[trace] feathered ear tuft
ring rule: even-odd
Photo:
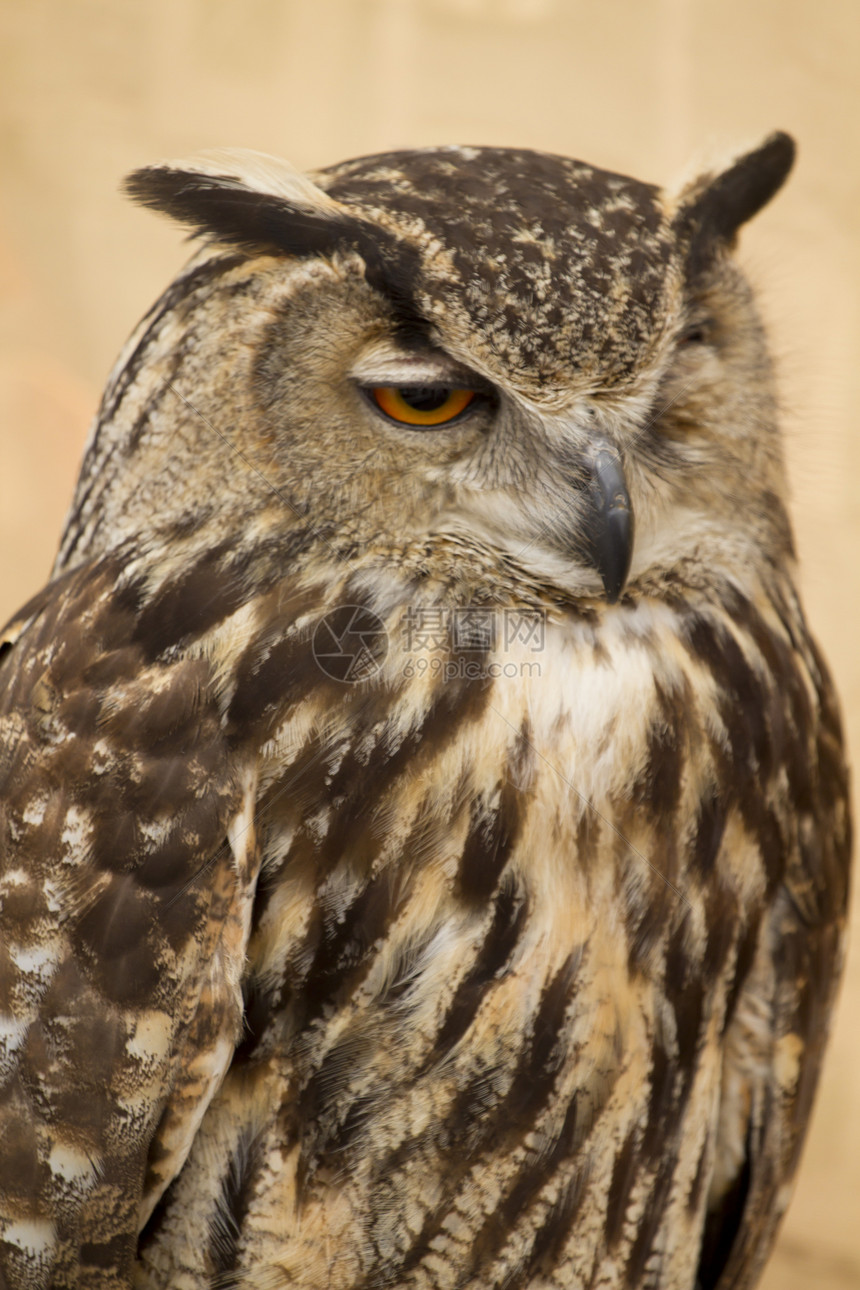
[[[328,252],[343,244],[356,242],[357,223],[346,210],[303,175],[281,160],[255,151],[223,149],[202,153],[185,161],[161,163],[132,172],[125,181],[124,189],[134,200],[192,227],[198,234],[241,247],[253,253],[269,251],[301,256]]]
[[[415,304],[414,293],[420,266],[415,248],[336,201],[285,161],[252,150],[208,150],[186,161],[163,163],[132,172],[125,181],[124,190],[136,201],[192,227],[197,234],[255,253],[305,257],[354,250],[364,259],[366,280],[393,303],[403,336],[426,333],[427,323]]]
[[[702,175],[681,193],[673,223],[680,238],[688,243],[690,268],[694,272],[705,267],[720,247],[733,245],[740,227],[766,205],[782,186],[792,167],[796,151],[793,139],[784,132],[775,132],[757,148],[745,154],[720,173]]]

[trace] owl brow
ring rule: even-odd
[[[385,385],[453,385],[473,390],[477,393],[489,395],[496,391],[494,384],[475,371],[450,356],[442,349],[428,345],[423,352],[408,354],[398,347],[378,346],[361,356],[350,371],[350,377],[362,386]]]
[[[596,805],[571,782],[556,765],[547,758],[527,736],[523,736],[525,742],[530,749],[550,770],[554,772],[571,791],[576,794],[580,801],[617,835],[620,840],[660,878],[678,897],[692,909],[692,904],[685,894],[643,854],[609,818],[600,811]],[[517,728],[490,702],[487,706],[513,730],[518,733]]]

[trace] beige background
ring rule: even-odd
[[[107,372],[128,332],[186,257],[178,230],[120,200],[120,176],[139,164],[213,145],[244,145],[284,155],[304,167],[398,146],[458,142],[528,146],[556,151],[662,183],[725,149],[756,141],[776,126],[790,130],[800,143],[799,166],[787,189],[744,235],[743,257],[760,289],[778,357],[806,604],[841,687],[851,746],[860,749],[860,655],[856,640],[860,599],[860,380],[857,290],[860,253],[860,3],[856,0],[345,0],[113,0],[0,0],[0,618],[0,622],[39,587],[49,569],[86,431]],[[860,1287],[860,938],[856,932],[845,989],[797,1194],[764,1283],[771,1290]]]

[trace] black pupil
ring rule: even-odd
[[[451,395],[451,387],[433,386],[406,386],[397,388],[397,392],[408,406],[419,412],[432,412],[438,410],[447,402]]]

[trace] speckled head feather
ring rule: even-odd
[[[527,151],[486,148],[451,148],[385,155],[334,167],[318,177],[332,197],[421,240],[426,248],[416,292],[429,315],[441,314],[470,340],[480,337],[487,368],[527,387],[562,381],[574,371],[612,383],[628,377],[662,318],[673,245],[657,188],[571,160]]]

